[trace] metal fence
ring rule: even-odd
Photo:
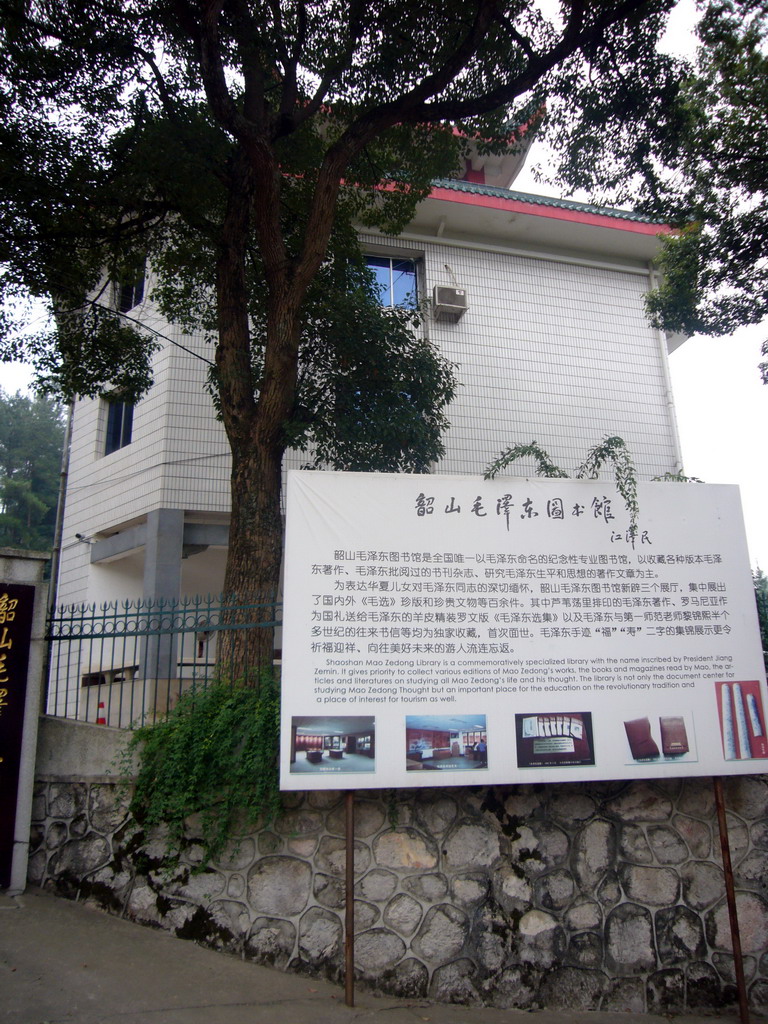
[[[243,605],[230,603],[219,597],[194,597],[173,601],[128,601],[94,605],[78,605],[59,608],[49,622],[47,637],[50,645],[47,714],[126,729],[153,722],[173,709],[182,693],[194,687],[204,687],[218,679],[235,681],[247,674],[257,673],[265,666],[259,656],[258,631],[273,630],[275,637],[271,664],[279,663],[281,605]]]

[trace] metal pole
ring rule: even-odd
[[[732,867],[727,827],[722,777],[713,777],[713,781],[725,880],[726,893],[729,916],[741,1024],[750,1024],[749,1012],[738,921]]]
[[[345,908],[345,1004],[350,1007],[354,1007],[354,789],[346,792],[346,822],[345,826],[346,838],[346,849]]]

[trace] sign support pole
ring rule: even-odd
[[[741,1024],[749,1024],[749,1013],[738,919],[736,905],[735,892],[727,826],[722,777],[713,777],[714,791],[724,872],[727,902],[729,917]]]
[[[344,946],[345,962],[345,1002],[347,1006],[354,1007],[354,806],[355,790],[347,790],[345,797],[345,823],[346,845],[345,878],[345,942]]]

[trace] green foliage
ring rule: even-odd
[[[220,683],[184,694],[164,721],[134,731],[127,749],[129,759],[138,750],[140,762],[131,809],[139,823],[149,826],[165,825],[168,829],[170,850],[178,852],[183,847],[187,820],[193,815],[199,816],[207,861],[216,858],[230,840],[244,834],[249,827],[270,822],[280,811],[278,763],[279,737],[279,686],[270,673],[264,673],[257,688]]]
[[[768,672],[768,578],[758,565],[753,573],[753,581],[755,592],[757,611],[763,654],[766,669]]]
[[[636,533],[639,508],[637,496],[637,481],[635,467],[628,449],[623,439],[617,436],[610,436],[605,438],[590,449],[585,459],[576,472],[576,478],[596,479],[602,466],[607,462],[612,464],[615,484],[630,515],[630,531]]]
[[[758,323],[768,315],[768,266],[764,257],[768,243],[768,89],[768,5],[762,0],[724,0],[700,5],[703,13],[697,30],[700,41],[695,67],[679,96],[680,121],[674,148],[665,156],[664,165],[668,173],[658,173],[644,205],[683,229],[665,240],[659,266],[667,280],[649,296],[648,307],[655,324],[667,330],[685,333],[729,334],[744,324]],[[764,380],[768,380],[768,365],[762,367]]]
[[[660,476],[654,477],[652,479],[657,482],[698,483],[704,483],[701,479],[696,477],[688,476],[681,470],[674,473],[668,472]]]
[[[9,397],[0,388],[0,546],[46,551],[52,546],[59,487],[59,479],[64,431],[60,406],[55,401],[39,397],[30,399],[19,393]]]
[[[548,454],[535,440],[527,444],[517,444],[505,450],[486,469],[484,475],[486,479],[492,479],[511,464],[521,459],[531,457],[534,461],[536,474],[543,477],[558,478],[567,478],[569,474],[552,462]]]
[[[615,483],[630,515],[630,530],[636,533],[639,510],[636,473],[633,462],[624,440],[617,436],[608,436],[592,447],[575,473],[576,478],[596,479],[602,466],[607,462],[612,464]],[[535,442],[515,445],[504,451],[486,468],[484,477],[489,480],[513,463],[524,458],[533,458],[537,475],[553,478],[567,478],[570,474],[554,464],[546,451]]]

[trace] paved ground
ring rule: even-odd
[[[92,908],[35,891],[13,899],[0,894],[0,1024],[355,1024],[359,1021],[386,1024],[641,1024],[712,1024],[713,1017],[682,1016],[673,1018],[619,1013],[569,1013],[510,1011],[460,1007],[374,997],[357,991],[355,1008],[345,1006],[343,990],[330,984],[261,967],[202,948],[167,934],[122,920]],[[738,1024],[738,1015],[726,1015],[715,1018],[724,1024]]]

